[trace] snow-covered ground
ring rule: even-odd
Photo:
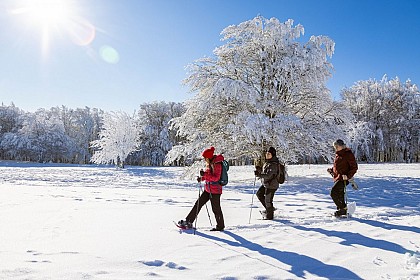
[[[131,167],[121,170],[110,167],[54,165],[0,162],[0,279],[278,279],[420,279],[420,164],[361,164],[357,177],[361,190],[348,189],[349,200],[357,203],[356,212],[351,219],[334,219],[329,216],[335,210],[329,194],[332,183],[326,169],[329,165],[302,165],[288,166],[289,179],[275,195],[276,219],[272,221],[260,220],[258,200],[253,195],[254,185],[253,166],[231,167],[229,184],[222,195],[222,207],[227,228],[225,232],[210,232],[209,217],[204,206],[198,217],[197,231],[181,232],[172,223],[185,217],[198,195],[198,183],[179,179],[183,168],[159,167],[161,168]],[[214,218],[209,204],[211,221],[214,226]],[[250,208],[253,197],[254,208]]]

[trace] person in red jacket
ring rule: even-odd
[[[345,200],[345,189],[350,180],[358,170],[358,165],[356,161],[355,157],[351,149],[347,148],[343,140],[339,139],[333,143],[335,150],[335,156],[333,168],[328,168],[327,171],[332,175],[334,182],[330,195],[337,207],[337,211],[333,214],[337,217],[347,215],[347,206]]]
[[[202,155],[206,163],[206,170],[200,170],[200,176],[196,178],[198,182],[205,181],[205,188],[193,207],[185,219],[178,222],[179,225],[186,228],[192,228],[192,225],[202,207],[210,200],[212,208],[216,221],[216,227],[211,230],[214,231],[223,231],[225,227],[223,215],[220,202],[222,191],[222,186],[218,182],[221,176],[222,170],[222,162],[224,159],[223,155],[214,155],[215,147],[211,147],[203,151]]]

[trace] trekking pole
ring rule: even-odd
[[[349,218],[348,207],[347,209],[348,204],[347,189],[347,187],[346,180],[344,180],[344,193],[346,208],[347,208],[346,213],[346,217]]]
[[[347,187],[346,180],[344,180],[344,189],[345,201],[347,207],[348,198],[347,195]]]
[[[251,217],[252,213],[253,203],[255,191],[256,179],[256,175],[254,178],[253,190],[253,194],[252,197],[250,210],[249,221],[248,223],[250,224]]]
[[[196,210],[195,224],[194,227],[194,234],[195,236],[197,225],[198,215],[199,211],[199,207],[201,192],[201,183],[199,183],[200,185],[198,186],[200,186],[199,190],[198,194],[199,192],[198,198],[196,204],[197,209]]]

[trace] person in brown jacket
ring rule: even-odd
[[[333,214],[337,217],[347,215],[347,207],[345,199],[345,189],[349,182],[357,171],[358,167],[355,157],[351,149],[347,148],[343,140],[339,139],[333,143],[335,150],[335,156],[333,168],[328,168],[327,171],[333,176],[334,184],[331,190],[330,195],[337,207],[337,211]]]

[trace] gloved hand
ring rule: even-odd
[[[203,169],[200,170],[200,175],[201,177],[204,176],[204,172],[205,173]]]
[[[333,169],[332,168],[328,168],[327,171],[331,176],[334,176]]]
[[[354,179],[355,178],[351,178],[347,180],[351,183],[353,189],[356,190],[360,189],[359,188],[357,184]]]
[[[254,172],[255,176],[259,177],[261,174],[262,173],[258,170],[255,170]]]
[[[199,176],[197,176],[197,182],[200,183],[201,181],[201,177]]]

